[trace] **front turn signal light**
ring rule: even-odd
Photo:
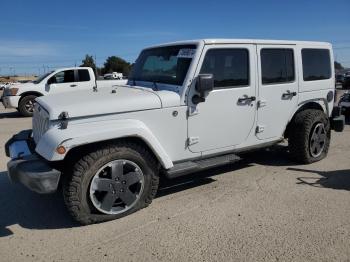
[[[58,146],[56,149],[57,153],[62,155],[63,154],[67,153],[66,152],[66,148],[63,146]]]

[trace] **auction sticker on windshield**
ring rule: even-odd
[[[178,54],[177,57],[180,58],[193,58],[195,54],[196,49],[180,49]]]

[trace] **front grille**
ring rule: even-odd
[[[46,110],[37,103],[36,103],[34,107],[34,111],[32,121],[33,132],[33,136],[35,143],[38,143],[41,138],[49,128],[49,116]]]

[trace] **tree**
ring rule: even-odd
[[[342,63],[340,63],[336,61],[335,60],[334,65],[336,70],[341,70],[345,68],[340,64]]]
[[[80,67],[89,67],[93,68],[94,71],[96,71],[96,66],[93,56],[91,56],[87,54],[86,54],[85,58],[82,61],[82,65],[81,63]]]
[[[123,75],[128,76],[131,69],[131,65],[123,59],[119,57],[115,56],[111,56],[107,58],[105,64],[104,62],[104,67],[102,71],[103,73],[103,74],[115,72],[123,73]]]

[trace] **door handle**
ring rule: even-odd
[[[282,95],[282,99],[286,99],[291,98],[297,95],[297,92],[292,92],[289,90],[287,90],[285,94],[284,92]]]
[[[76,84],[72,84],[72,85],[69,86],[71,87],[76,87],[77,85]]]
[[[256,97],[254,96],[250,96],[250,97],[245,95],[245,96],[238,99],[238,103],[251,102],[255,101],[256,99]]]

